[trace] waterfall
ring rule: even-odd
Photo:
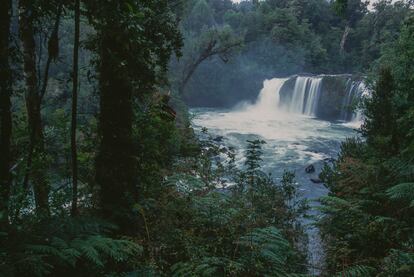
[[[306,93],[306,91],[309,79],[308,77],[297,77],[293,93],[291,102],[289,106],[289,111],[292,112],[299,113],[303,113],[304,109],[304,104]]]
[[[278,109],[280,102],[280,90],[284,83],[288,79],[275,78],[270,80],[265,80],[263,84],[263,88],[260,93],[256,102],[251,109],[258,111],[263,114],[274,114]]]
[[[347,90],[346,95],[342,103],[341,109],[340,120],[345,122],[349,121],[354,122],[358,122],[362,121],[363,117],[362,112],[359,107],[353,107],[356,103],[357,100],[358,102],[365,93],[366,95],[366,88],[363,82],[359,81],[356,82],[349,80],[347,84]]]
[[[338,120],[346,122],[361,122],[363,117],[361,111],[353,107],[365,93],[366,89],[363,82],[358,80],[356,82],[351,75],[321,75],[317,76],[293,76],[285,79],[279,78],[264,81],[262,89],[254,105],[249,105],[245,108],[248,110],[269,118],[275,118],[276,113],[278,117],[283,116],[290,116],[287,114],[301,114],[327,120],[334,121]]]
[[[350,80],[348,80],[346,88],[346,95],[342,102],[341,109],[340,120],[343,121],[348,121],[352,119],[353,115],[354,114],[352,105],[358,93],[359,82],[353,82]]]
[[[350,122],[358,127],[361,126],[364,120],[364,115],[362,110],[361,107],[357,107],[355,111],[353,113]],[[370,92],[365,85],[365,83],[363,82],[358,83],[357,92],[358,99],[362,99],[370,96]]]
[[[315,116],[317,112],[320,95],[322,80],[322,78],[318,77],[302,77],[298,76],[296,80],[290,104],[288,105],[288,109],[290,112],[299,113],[311,116]]]
[[[305,109],[304,113],[307,115],[314,116],[316,115],[319,102],[321,87],[322,78],[312,78],[310,81],[310,86],[308,96],[306,102]]]

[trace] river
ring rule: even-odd
[[[316,211],[312,208],[319,204],[315,200],[329,192],[323,184],[311,182],[311,178],[318,179],[318,175],[325,161],[337,157],[342,140],[357,135],[354,127],[358,127],[358,123],[332,122],[318,119],[313,116],[293,112],[280,106],[278,93],[285,79],[273,79],[264,82],[264,87],[260,93],[255,104],[241,104],[232,109],[197,108],[191,110],[194,117],[192,122],[195,129],[200,131],[202,127],[208,128],[210,134],[217,136],[223,136],[223,143],[227,146],[233,146],[238,154],[236,159],[241,166],[244,162],[244,152],[247,140],[259,138],[267,141],[263,148],[263,171],[272,174],[277,182],[286,170],[295,172],[297,184],[301,197],[308,199],[311,207],[310,214],[317,215]],[[310,274],[318,275],[320,266],[323,266],[324,255],[318,230],[312,226],[312,219],[302,219],[309,238],[308,253]],[[306,173],[305,168],[312,164],[315,168],[315,173]]]

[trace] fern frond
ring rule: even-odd
[[[274,274],[276,270],[286,268],[286,263],[287,259],[291,252],[290,246],[289,242],[285,239],[278,229],[274,227],[266,227],[268,228],[255,229],[249,234],[240,238],[238,244],[242,246],[247,253],[246,257],[242,257],[242,259],[246,258],[252,255],[255,256],[258,261],[262,261],[268,264],[272,265],[272,270]],[[280,274],[287,274],[283,270]]]
[[[78,246],[80,247],[78,248],[82,254],[83,258],[84,257],[95,265],[95,266],[102,267],[104,266],[104,263],[99,252],[94,246],[88,243],[86,243]]]
[[[358,210],[356,206],[344,199],[338,197],[330,196],[325,196],[320,198],[319,197],[319,202],[323,205],[319,206],[315,207],[315,208],[323,213],[328,214],[330,214],[338,212],[345,210],[351,210],[356,211]]]
[[[351,206],[353,206],[349,202],[341,198],[332,196],[325,196],[320,198],[320,202],[324,203],[324,204],[340,206],[344,207]]]
[[[44,261],[44,256],[39,254],[27,253],[23,259],[17,261],[15,266],[17,267],[15,268],[24,268],[26,272],[29,272],[33,274],[33,276],[39,276],[39,277],[48,275],[54,267],[49,263]]]
[[[393,249],[390,251],[390,255],[385,258],[384,268],[385,268],[388,275],[386,276],[411,276],[414,272],[414,253],[407,252],[401,250]]]
[[[224,257],[206,257],[199,260],[188,262],[181,262],[174,264],[171,268],[173,277],[180,277],[184,276],[188,277],[205,276],[221,276],[224,274],[226,277],[230,272],[234,273],[238,273],[242,271],[243,265]]]
[[[395,186],[394,186],[387,190],[387,196],[392,200],[404,200],[409,201],[411,202],[411,206],[414,206],[414,183],[402,183]]]
[[[356,265],[347,268],[344,270],[336,274],[335,277],[368,277],[372,276],[372,275],[375,270],[374,268],[367,266],[360,265]]]
[[[60,238],[55,237],[51,239],[50,244],[28,245],[26,248],[30,256],[36,257],[47,265],[46,261],[52,260],[57,264],[75,267],[78,260],[83,259],[90,262],[93,266],[104,267],[107,259],[117,262],[123,262],[129,258],[138,255],[143,251],[142,247],[133,242],[126,240],[118,240],[97,235],[95,236],[89,236],[82,238],[76,238],[68,242]]]

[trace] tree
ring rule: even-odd
[[[204,0],[198,0],[194,5],[189,15],[184,19],[182,24],[186,30],[197,33],[201,32],[205,28],[211,28],[216,25],[214,18],[214,13],[208,3]]]
[[[75,0],[75,31],[74,38],[73,61],[72,100],[72,106],[71,129],[71,143],[72,165],[72,205],[71,212],[74,217],[78,212],[77,206],[78,198],[78,173],[77,150],[76,136],[77,126],[77,106],[78,98],[79,76],[79,55],[80,33],[80,0]]]
[[[99,121],[100,144],[96,164],[96,180],[100,190],[100,204],[102,215],[118,224],[122,230],[133,231],[134,221],[133,207],[138,199],[139,187],[137,176],[137,159],[133,149],[132,129],[134,117],[133,104],[137,98],[153,92],[155,85],[162,82],[171,53],[178,50],[181,44],[181,38],[176,28],[176,23],[165,0],[156,1],[111,1],[102,3],[102,1],[87,1],[89,17],[97,32],[94,48],[98,55],[96,62],[98,75],[100,98],[100,116]]]
[[[8,206],[11,183],[11,175],[10,170],[12,157],[11,150],[11,140],[12,128],[11,107],[12,83],[12,75],[10,63],[11,59],[10,44],[11,36],[10,29],[12,13],[12,0],[2,0],[0,3],[0,154],[0,224],[8,221]]]
[[[363,16],[367,11],[367,6],[369,2],[368,1],[354,0],[338,0],[334,2],[334,7],[338,14],[342,16],[346,20],[344,32],[341,39],[340,46],[340,51],[342,54],[345,50],[345,45],[349,34],[351,30],[355,25]]]
[[[265,144],[265,141],[259,140],[255,140],[253,141],[247,140],[248,144],[245,155],[246,157],[245,165],[246,167],[246,178],[247,176],[249,186],[248,189],[251,190],[255,189],[254,186],[257,176],[258,178],[258,173],[261,166],[260,163],[262,160],[262,156],[263,154],[262,149],[262,145]]]
[[[413,20],[409,15],[402,26],[398,39],[385,46],[379,61],[379,70],[373,89],[364,106],[365,121],[361,131],[366,140],[349,139],[342,144],[339,159],[330,166],[326,166],[322,175],[331,192],[329,196],[322,199],[322,211],[324,215],[319,223],[320,228],[327,243],[327,260],[328,270],[334,270],[345,266],[366,265],[373,268],[370,275],[387,276],[412,276],[414,272],[413,245],[414,212],[413,153],[413,111],[412,85],[414,70],[412,63],[414,52]]]
[[[100,53],[100,63],[98,68],[99,76],[100,106],[100,124],[101,142],[97,159],[96,170],[97,182],[100,186],[101,194],[101,204],[104,216],[110,218],[112,213],[116,214],[114,220],[124,228],[128,222],[119,220],[122,215],[129,214],[129,210],[137,196],[135,160],[133,154],[132,128],[133,114],[132,106],[133,100],[132,96],[133,90],[128,70],[124,63],[128,61],[125,43],[128,39],[121,22],[125,7],[115,4],[107,4],[109,10],[116,12],[114,16],[108,17],[99,32],[101,46]]]
[[[365,113],[366,119],[362,127],[363,133],[367,138],[367,142],[375,146],[379,149],[395,151],[397,150],[397,138],[395,134],[395,120],[392,100],[395,94],[395,89],[394,80],[390,68],[382,68],[380,72],[378,81],[370,99],[367,100],[365,106]]]
[[[51,5],[50,6],[45,3],[28,0],[21,0],[19,4],[20,19],[19,24],[20,30],[20,38],[22,43],[24,68],[26,88],[26,92],[25,96],[28,119],[28,127],[30,144],[27,160],[27,170],[24,181],[24,187],[27,189],[30,176],[32,180],[37,212],[42,215],[49,215],[49,209],[48,201],[50,188],[45,171],[46,161],[42,118],[41,111],[42,101],[47,90],[48,79],[51,62],[58,58],[59,48],[59,41],[58,37],[60,21],[63,5],[60,1],[47,3]],[[48,39],[48,53],[43,75],[43,82],[40,82],[40,73],[39,64],[36,58],[38,57],[42,58],[42,53],[37,53],[35,36],[37,31],[36,25],[41,17],[39,13],[44,11],[39,7],[47,7],[45,10],[55,16],[54,25]]]
[[[48,202],[49,186],[46,180],[43,169],[39,168],[32,168],[34,158],[36,163],[40,163],[44,149],[41,115],[41,100],[40,89],[38,85],[38,76],[36,60],[36,53],[34,21],[34,4],[32,1],[24,0],[19,2],[20,18],[19,27],[20,25],[20,37],[22,42],[24,67],[26,86],[26,103],[28,118],[28,125],[30,141],[29,151],[27,161],[27,171],[24,183],[27,188],[29,176],[31,176],[33,180],[36,204],[38,211],[44,213],[49,213]]]
[[[243,41],[241,38],[234,35],[230,27],[226,26],[209,29],[204,29],[201,35],[196,38],[189,38],[188,42],[190,46],[184,52],[184,57],[181,63],[183,64],[180,81],[178,87],[179,92],[183,95],[186,85],[192,76],[201,63],[210,58],[217,56],[224,62],[228,62],[232,54],[243,45]]]

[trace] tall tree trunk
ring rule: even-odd
[[[204,59],[199,58],[195,63],[190,65],[188,70],[180,84],[178,90],[181,96],[182,95],[184,94],[185,87],[187,86],[188,82],[194,73],[197,68],[202,62]]]
[[[28,182],[29,175],[32,180],[37,212],[42,215],[49,215],[49,209],[48,200],[50,188],[45,174],[44,161],[44,141],[41,114],[41,94],[39,90],[36,63],[36,49],[34,35],[34,31],[33,4],[31,0],[22,0],[19,2],[20,18],[20,34],[23,50],[23,57],[26,86],[26,104],[28,119],[28,127],[30,140],[27,175],[24,182]]]
[[[9,49],[10,45],[10,30],[12,10],[12,0],[0,0],[0,224],[7,223],[8,221],[8,211],[9,196],[11,184],[11,175],[10,171],[11,159],[11,138],[12,130],[11,107],[12,83],[12,77],[10,63],[10,53]]]
[[[183,94],[186,86],[196,70],[200,65],[202,63],[209,58],[215,56],[220,56],[223,62],[228,62],[228,59],[224,57],[229,54],[233,49],[238,47],[242,45],[241,41],[237,40],[233,42],[225,44],[220,44],[219,39],[211,39],[208,43],[203,50],[194,61],[188,64],[186,68],[184,68],[182,75],[181,81],[178,86],[178,90],[181,95]]]
[[[102,212],[105,217],[117,223],[122,230],[130,229],[132,223],[128,217],[132,211],[132,205],[136,199],[137,194],[135,185],[136,177],[136,163],[133,157],[132,124],[133,117],[132,102],[132,90],[125,67],[121,63],[125,55],[122,42],[124,37],[122,36],[123,30],[116,18],[114,21],[103,26],[100,32],[100,62],[98,70],[99,71],[100,101],[100,123],[99,128],[101,139],[96,167],[96,180],[100,188],[100,197]]]
[[[345,51],[345,45],[349,34],[351,30],[351,28],[348,23],[346,26],[343,34],[342,37],[340,44],[340,53],[344,53]]]
[[[73,188],[72,193],[72,203],[71,212],[72,216],[76,216],[78,213],[77,203],[78,201],[78,176],[77,153],[76,131],[77,129],[77,116],[78,82],[79,53],[80,27],[80,0],[75,0],[75,36],[74,41],[73,64],[72,104],[71,132],[72,173],[72,182]]]

